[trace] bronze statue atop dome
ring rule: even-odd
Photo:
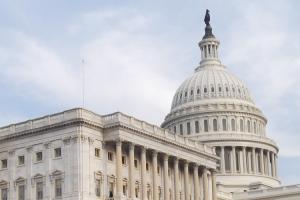
[[[204,21],[207,26],[210,25],[210,16],[209,11],[210,10],[206,9],[206,12],[205,16]]]

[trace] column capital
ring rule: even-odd
[[[134,149],[135,145],[134,143],[130,142],[129,143],[129,149]]]
[[[168,160],[169,159],[169,155],[168,154],[164,154],[163,158],[164,160]]]
[[[115,141],[116,145],[122,145],[122,141],[123,140],[119,139]]]

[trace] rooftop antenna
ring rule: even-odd
[[[82,108],[86,107],[85,106],[85,61],[83,58],[81,61],[82,78]]]

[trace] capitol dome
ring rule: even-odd
[[[186,106],[200,104],[204,102],[213,100],[218,101],[224,101],[240,103],[248,104],[254,106],[254,104],[251,98],[249,91],[246,87],[242,81],[228,71],[225,66],[221,65],[206,65],[197,68],[192,76],[184,81],[177,90],[174,96],[172,104],[172,111],[180,108]]]
[[[279,150],[277,144],[271,139],[267,137],[266,132],[267,119],[253,101],[249,91],[243,82],[234,75],[222,64],[218,56],[219,42],[213,34],[208,20],[205,20],[206,25],[205,34],[199,44],[201,55],[201,61],[199,66],[195,69],[194,74],[183,82],[179,87],[175,93],[170,110],[161,126],[170,130],[173,134],[182,136],[193,140],[202,142],[213,147],[216,154],[220,159],[217,175],[219,191],[230,192],[238,192],[261,188],[269,188],[278,186],[280,182],[278,178],[278,174],[277,155]]]

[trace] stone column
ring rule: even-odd
[[[129,193],[129,198],[134,198],[135,196],[135,188],[134,171],[134,144],[130,143],[129,146],[129,190],[130,188]]]
[[[275,157],[275,176],[278,177],[278,158],[276,154]]]
[[[121,198],[122,196],[122,143],[121,141],[117,141],[116,144],[116,194],[117,198]]]
[[[214,169],[209,172],[211,172],[212,184],[212,200],[217,200],[217,193],[216,178],[216,172]]]
[[[256,157],[255,148],[252,148],[252,160],[253,164],[252,162],[253,169],[253,173],[257,173],[257,166]]]
[[[260,159],[261,173],[264,174],[264,156],[263,149],[260,149]]]
[[[234,145],[232,148],[232,161],[233,159],[231,171],[232,173],[236,173],[236,149]]]
[[[198,166],[199,165],[195,164],[193,169],[194,171],[193,176],[194,174],[194,200],[199,200],[200,194],[199,177],[198,170]]]
[[[185,200],[189,200],[189,195],[190,197],[189,190],[189,170],[188,166],[189,168],[189,163],[186,161],[185,160],[184,167],[184,179],[185,195]]]
[[[221,147],[221,173],[224,174],[225,174],[225,153],[224,148],[226,147],[222,146]]]
[[[174,189],[175,193],[175,200],[179,200],[180,199],[179,194],[179,170],[178,166],[179,168],[179,163],[178,158],[175,158],[174,163],[175,181],[174,179],[175,183],[175,185]]]
[[[141,176],[142,186],[142,200],[146,200],[147,198],[147,193],[146,176],[146,148],[144,147],[142,147],[141,152],[141,174],[142,178]]]
[[[169,157],[166,153],[164,156],[164,200],[169,200],[169,178],[168,171],[169,167],[168,166],[168,161]]]
[[[249,170],[248,173],[251,173],[252,167],[252,163],[251,152],[250,151],[248,152],[247,153],[248,167]]]
[[[203,170],[203,190],[204,200],[209,200],[209,193],[208,178],[208,171],[205,167]]]
[[[157,151],[154,150],[152,153],[152,157],[153,173],[153,200],[158,200],[158,192],[157,177]]]
[[[275,165],[274,154],[275,153],[271,152],[271,159],[272,173],[272,177],[275,177]]]
[[[267,151],[267,175],[270,176],[271,176],[270,169],[270,153],[271,152]]]
[[[244,171],[242,172],[247,173],[247,160],[246,162],[247,157],[246,152],[246,147],[243,146],[242,148],[243,150],[243,169]]]

